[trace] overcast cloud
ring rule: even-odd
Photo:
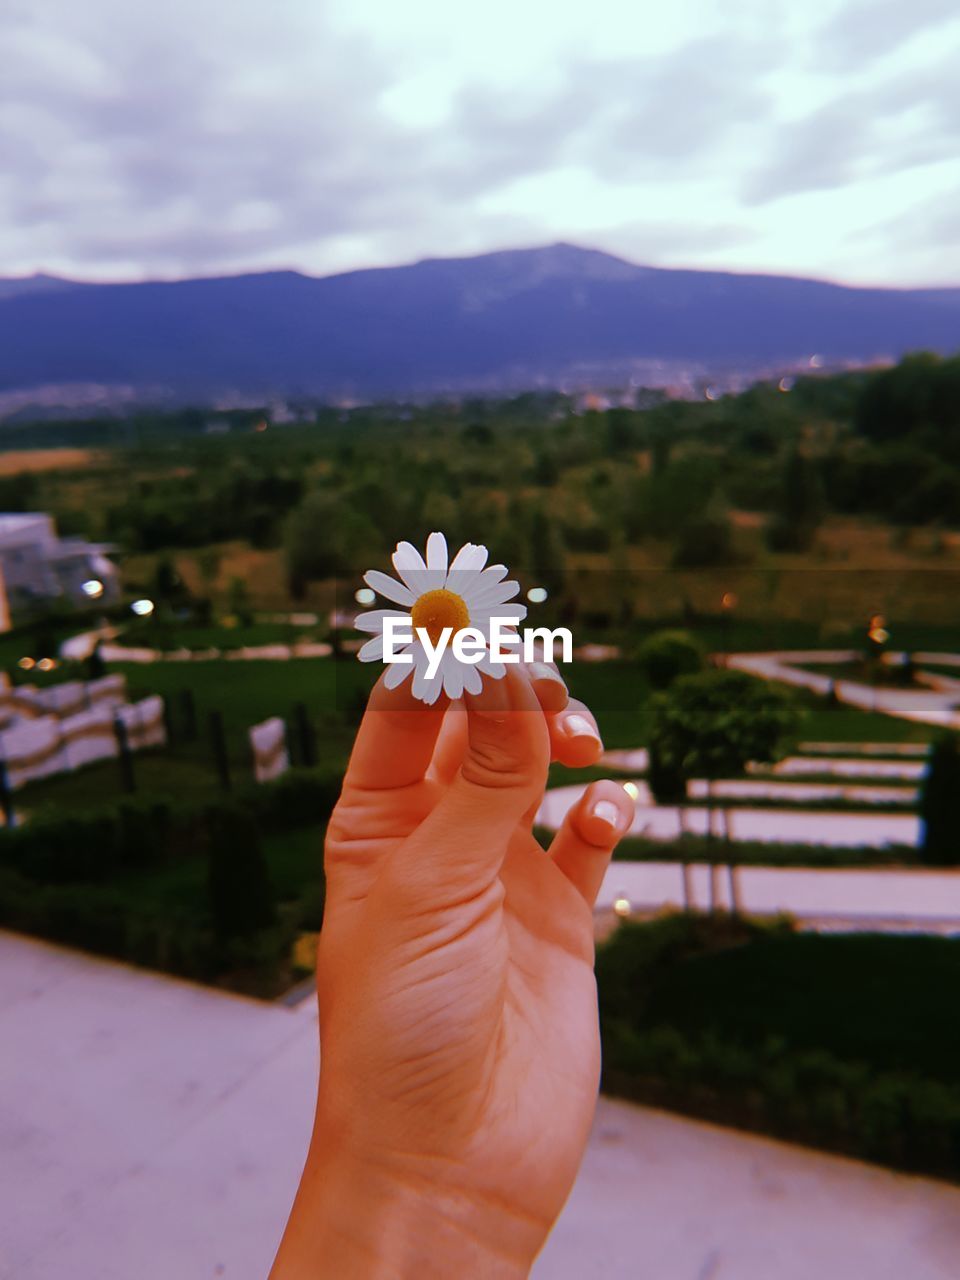
[[[0,276],[42,270],[89,279],[120,279],[294,267],[318,273],[568,239],[651,264],[788,272],[872,283],[960,283],[960,242],[957,235],[960,13],[952,0],[822,0],[811,14],[781,0],[673,0],[667,11],[643,0],[593,0],[574,15],[545,0],[493,0],[464,14],[435,0],[280,0],[272,7],[243,0],[168,0],[150,8],[114,0],[8,2],[0,8]]]

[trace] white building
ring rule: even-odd
[[[9,629],[11,611],[30,610],[59,602],[72,604],[111,603],[119,597],[118,570],[108,557],[109,547],[73,537],[59,538],[53,518],[45,513],[0,513],[0,630]]]

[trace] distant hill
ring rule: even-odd
[[[820,353],[826,362],[865,362],[919,348],[953,351],[960,347],[960,289],[908,290],[850,288],[813,280],[641,267],[600,252],[562,244],[540,249],[509,251],[317,278],[289,271],[165,283],[79,284],[48,277],[0,281],[0,394],[83,386],[124,389],[122,393],[196,400],[227,396],[375,396],[530,387],[597,378],[667,384],[687,370],[768,369]]]

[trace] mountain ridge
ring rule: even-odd
[[[227,395],[378,396],[506,389],[639,376],[669,382],[681,370],[762,369],[795,363],[817,352],[826,362],[868,363],[920,347],[949,352],[960,346],[960,289],[867,288],[799,277],[643,266],[598,250],[559,244],[315,276],[291,269],[182,279],[95,283],[42,275],[0,281],[0,391],[9,393],[85,383],[195,400]]]

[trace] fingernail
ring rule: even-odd
[[[564,719],[563,724],[565,734],[572,738],[588,736],[599,741],[598,734],[591,723],[584,716],[574,713]]]
[[[608,825],[614,830],[618,830],[620,819],[619,809],[615,803],[606,799],[601,799],[594,804],[591,811],[592,817]]]
[[[551,667],[545,663],[539,662],[531,662],[528,667],[531,677],[536,680],[548,680],[562,685],[566,688],[565,683],[560,675]]]
[[[547,712],[554,713],[561,711],[568,703],[568,690],[561,676],[545,663],[533,662],[528,665],[528,672],[532,681],[537,688],[537,693],[542,705]]]

